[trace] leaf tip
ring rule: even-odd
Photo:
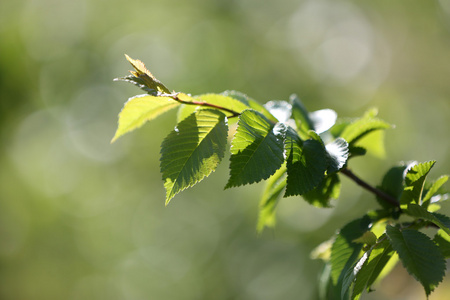
[[[123,133],[119,133],[119,130],[117,130],[115,134],[112,139],[111,138],[110,144],[112,144],[116,141],[119,140],[117,139],[123,135]]]

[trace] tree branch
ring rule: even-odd
[[[376,188],[367,183],[355,175],[352,171],[347,168],[343,168],[340,172],[348,177],[352,180],[357,184],[370,192],[377,196],[381,199],[396,207],[400,207],[400,204],[397,199],[379,189]]]
[[[186,101],[177,96],[180,93],[175,93],[173,94],[161,94],[161,96],[173,98],[172,99],[179,102],[183,104],[200,106],[204,106],[213,108],[231,113],[231,116],[227,116],[227,118],[231,118],[236,117],[240,115],[240,113],[230,109],[221,106],[206,102],[202,101]]]

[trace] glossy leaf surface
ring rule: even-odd
[[[349,156],[349,151],[348,144],[343,138],[339,138],[330,143],[325,146],[328,154],[328,166],[327,173],[333,173],[339,171],[346,163]]]
[[[177,126],[164,140],[161,146],[161,160],[160,165],[166,191],[166,204],[179,192],[197,183],[214,171],[217,166],[223,158],[227,140],[227,127],[224,114],[215,110],[200,110],[182,121]]]
[[[261,114],[252,110],[246,110],[240,116],[236,132],[231,143],[230,172],[230,178],[225,188],[243,185],[257,182],[268,178],[280,168],[284,161],[284,138],[286,127],[281,124],[275,125],[268,120]]]

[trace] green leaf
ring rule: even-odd
[[[204,94],[192,97],[196,100],[209,103],[210,104],[217,105],[224,108],[240,113],[250,108],[250,106],[245,103],[234,98],[229,96],[225,96],[224,94],[219,94],[207,93],[209,94]],[[226,115],[228,116],[231,114],[227,112]]]
[[[283,144],[286,127],[280,123],[275,125],[261,114],[252,110],[245,110],[239,117],[237,130],[231,143],[230,172],[230,178],[225,188],[243,185],[257,182],[268,178],[280,168],[284,161],[284,149]]]
[[[307,139],[308,137],[308,131],[314,129],[314,125],[312,121],[309,117],[309,113],[300,100],[296,94],[290,96],[290,102],[292,106],[292,118],[295,122],[297,127],[297,130],[299,134],[302,139]]]
[[[370,246],[374,245],[376,243],[377,239],[376,235],[372,232],[370,231],[366,231],[363,235],[353,241],[353,242],[358,243],[366,244]]]
[[[450,236],[442,230],[439,230],[436,234],[433,240],[438,246],[442,254],[446,259],[450,258]]]
[[[146,92],[151,95],[157,96],[158,92],[158,91],[152,88],[147,87],[146,82],[143,78],[134,76],[135,75],[128,75],[128,76],[116,78],[114,78],[114,81],[122,81],[127,82],[133,84]]]
[[[119,115],[118,128],[111,142],[111,143],[117,140],[121,136],[140,127],[148,121],[153,119],[162,114],[180,105],[177,101],[167,97],[159,97],[148,95],[141,95],[130,98],[125,104]]]
[[[433,223],[450,235],[450,218],[446,216],[441,214],[428,212],[426,209],[419,205],[411,203],[407,206],[407,210],[405,210],[406,213],[411,216],[429,221]]]
[[[360,147],[367,149],[367,153],[378,158],[383,159],[386,157],[385,142],[384,144],[385,138],[385,131],[381,130],[376,130],[358,140],[357,144]]]
[[[192,114],[198,109],[200,108],[200,106],[190,105],[185,104],[181,104],[179,107],[177,114],[177,120],[178,124],[180,122],[191,115]]]
[[[152,73],[147,69],[142,61],[133,59],[129,57],[129,56],[125,54],[126,59],[127,59],[136,71],[129,71],[133,76],[128,76],[121,78],[117,78],[114,80],[118,81],[118,80],[130,82],[136,85],[150,94],[155,96],[160,95],[166,93],[170,93],[170,91],[164,84],[154,77]]]
[[[265,107],[253,99],[247,96],[247,95],[237,91],[232,90],[230,91],[226,91],[222,93],[222,95],[230,97],[237,100],[241,102],[250,108],[264,115],[265,117],[273,122],[277,123],[278,121]]]
[[[443,184],[447,182],[448,178],[447,174],[443,176],[439,177],[431,186],[427,191],[425,195],[422,200],[424,207],[428,207],[428,206],[430,203],[432,198],[438,191],[443,185]]]
[[[416,164],[411,167],[407,172],[405,179],[405,183],[407,186],[411,186],[416,183],[419,182],[424,182],[426,176],[434,165],[436,161],[428,161],[428,162]]]
[[[373,285],[375,285],[382,281],[395,267],[399,261],[399,258],[396,252],[390,246],[389,251],[384,252],[382,257],[380,258],[380,262],[376,265],[375,269],[372,275],[367,283],[367,292],[373,291]]]
[[[439,227],[444,226],[446,227],[441,229],[447,232],[447,228],[450,228],[450,217],[446,216],[448,215],[439,214],[441,213],[432,212],[431,214],[436,218],[437,218],[442,225],[440,226],[436,223]]]
[[[357,219],[349,223],[342,228],[337,236],[335,241],[332,246],[330,262],[331,266],[331,282],[334,287],[334,293],[341,296],[342,287],[348,270],[351,269],[358,258],[363,245],[352,241],[356,239],[365,233],[369,228],[371,221],[370,217],[364,216],[363,218]]]
[[[289,127],[286,133],[285,147],[286,151],[287,171],[287,184],[285,197],[305,194],[318,186],[324,178],[328,163],[326,150],[321,141],[314,138],[302,142],[296,132]]]
[[[428,162],[417,164],[411,167],[407,172],[405,179],[405,187],[403,192],[401,196],[400,203],[403,205],[407,204],[412,203],[420,204],[421,201],[423,188],[424,188],[425,180],[429,172],[434,165],[436,161],[428,161]]]
[[[336,138],[340,137],[347,126],[351,124],[352,120],[346,119],[341,119],[341,118],[336,121],[336,122],[329,130],[328,132],[335,138]]]
[[[326,173],[333,173],[339,171],[346,164],[349,154],[348,144],[343,138],[339,138],[330,143],[326,145],[326,150],[328,154],[329,165]]]
[[[278,170],[267,180],[266,187],[262,196],[259,207],[259,213],[257,225],[257,232],[261,233],[264,227],[271,227],[275,226],[276,221],[275,214],[275,209],[278,202],[281,194],[286,185],[286,180],[284,176],[286,172],[286,167],[282,167]]]
[[[225,116],[222,112],[215,110],[199,110],[178,124],[176,128],[165,138],[161,146],[161,163],[160,165],[166,191],[166,205],[179,192],[197,183],[214,171],[224,156],[224,152],[227,141],[227,126],[225,120]]]
[[[357,146],[352,145],[351,147],[349,144],[349,158],[355,158],[353,157],[363,156],[367,153],[367,149],[363,147]]]
[[[338,199],[339,197],[341,185],[340,179],[337,173],[333,173],[326,176],[322,182],[315,188],[304,194],[302,196],[306,201],[313,205],[317,207],[330,207],[330,199]]]
[[[381,186],[378,186],[379,189],[393,197],[398,200],[399,200],[404,188],[403,184],[404,180],[405,171],[407,167],[406,165],[399,165],[401,166],[396,166],[389,169],[384,176],[382,181]],[[385,208],[389,208],[393,206],[379,197],[377,195],[377,200],[379,204]]]
[[[412,276],[421,283],[425,290],[427,297],[443,279],[446,267],[444,258],[436,244],[426,235],[416,230],[406,229],[402,230],[402,231],[395,227],[387,226],[386,233],[393,248],[398,254],[403,265]]]
[[[354,121],[346,126],[342,131],[340,136],[344,139],[351,145],[355,143],[360,139],[370,133],[376,130],[387,129],[391,127],[391,125],[380,119],[376,118],[375,119],[376,113],[375,109],[367,112],[363,117]]]
[[[337,117],[336,111],[329,109],[324,109],[316,111],[309,113],[297,95],[293,94],[290,98],[290,103],[292,107],[292,111],[291,118],[295,121],[299,134],[302,139],[306,139],[308,136],[308,131],[312,130],[318,133],[324,132],[331,128],[335,124]]]
[[[379,238],[380,242],[371,248],[371,253],[369,258],[366,264],[361,269],[357,275],[354,285],[351,300],[359,299],[362,293],[365,289],[370,290],[370,286],[378,279],[382,271],[385,267],[393,255],[395,253],[386,238],[386,234]]]
[[[206,102],[210,104],[219,106],[228,109],[232,110],[238,113],[250,108],[253,103],[249,101],[242,101],[234,96],[229,95],[229,93],[225,92],[221,94],[212,94],[212,93],[195,96],[191,96],[184,94],[180,93],[179,96],[185,97],[184,101],[188,102],[192,102],[196,101],[201,102]],[[184,104],[180,106],[177,117],[178,123],[184,119],[194,112],[200,109],[212,109],[209,107],[193,104]],[[230,112],[224,113],[228,116],[230,116]],[[276,120],[272,115],[272,118],[276,121]],[[259,107],[263,107],[260,104]],[[267,111],[266,113],[270,115]]]
[[[359,274],[359,273],[367,264],[369,258],[371,254],[372,250],[368,250],[370,251],[365,252],[359,260],[350,268],[346,271],[343,281],[341,292],[341,299],[347,298],[346,296],[349,292],[350,287],[355,280]]]

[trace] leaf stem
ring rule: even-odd
[[[348,177],[352,180],[357,184],[370,192],[377,196],[381,199],[396,207],[400,207],[400,204],[397,199],[379,189],[376,188],[367,183],[354,174],[351,170],[347,168],[343,168],[340,172]]]
[[[186,101],[179,98],[178,95],[180,93],[175,93],[171,94],[161,94],[161,96],[173,98],[172,99],[179,102],[183,104],[191,105],[204,106],[213,108],[231,113],[231,116],[227,116],[227,118],[231,118],[236,117],[240,115],[240,113],[230,109],[221,106],[206,102],[202,101]]]

